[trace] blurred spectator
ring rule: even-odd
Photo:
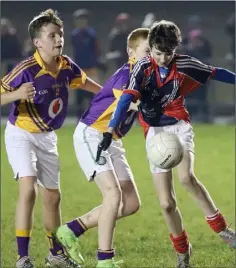
[[[22,47],[17,36],[17,32],[15,28],[13,27],[11,22],[9,19],[5,18],[1,18],[0,28],[1,40],[1,60],[6,63],[6,71],[4,72],[8,73],[14,66],[18,61],[22,59]]]
[[[203,36],[202,32],[200,29],[196,29],[191,31],[190,31],[188,36],[185,48],[187,54],[193,57],[195,57],[207,64],[210,64],[210,61],[212,57],[212,48],[211,44],[209,40]]]
[[[197,58],[206,64],[210,64],[212,56],[212,48],[211,44],[208,39],[203,36],[202,31],[203,30],[199,29],[193,29],[189,32],[185,42],[184,51],[187,55]],[[208,86],[210,85],[206,84],[190,94],[186,97],[188,107],[191,115],[197,120],[203,122],[209,122],[210,118],[209,112],[208,93]]]
[[[226,58],[230,63],[230,64],[233,68],[234,71],[235,54],[235,21],[235,13],[233,13],[228,19],[225,28],[226,32],[228,35],[230,39],[230,50],[228,54],[227,53]]]
[[[202,20],[201,16],[200,16],[197,14],[189,16],[187,23],[188,31],[196,30],[197,29],[202,28]]]
[[[130,23],[130,18],[129,14],[125,13],[120,13],[116,18],[115,23],[115,25],[112,29],[108,37],[108,52],[106,56],[107,61],[108,60],[114,60],[116,65],[116,69],[121,67],[127,60],[127,37],[129,34],[131,30]]]
[[[186,25],[186,29],[184,29],[183,34],[182,42],[180,47],[178,49],[178,53],[186,53],[186,46],[188,45],[189,37],[190,32],[194,30],[202,30],[202,20],[200,16],[198,15],[190,15],[188,19]]]
[[[150,28],[155,21],[156,21],[156,17],[155,17],[154,13],[150,13],[146,14],[146,15],[143,22],[142,23],[142,27],[146,28]]]
[[[74,12],[74,21],[75,27],[72,32],[72,42],[73,56],[74,60],[85,72],[88,76],[97,82],[99,82],[98,67],[99,59],[100,55],[100,51],[97,38],[95,29],[89,25],[90,13],[87,9],[80,9]],[[83,90],[79,90],[75,92],[76,96],[77,114],[79,118],[80,118],[85,110],[86,110],[93,96],[93,94]]]
[[[35,48],[31,39],[29,38],[27,38],[24,42],[23,53],[24,57],[28,57],[32,56],[35,52]]]

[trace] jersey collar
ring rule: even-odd
[[[67,69],[69,67],[67,61],[61,56],[58,57],[59,65],[58,71],[55,73],[51,73],[53,72],[48,71],[37,49],[35,53],[34,52],[34,57],[37,62],[41,68],[41,69],[37,75],[35,76],[38,77],[42,75],[47,74],[48,74],[55,78],[56,78],[62,69]]]

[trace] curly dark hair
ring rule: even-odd
[[[172,51],[181,43],[182,39],[181,32],[177,25],[170,21],[162,20],[154,23],[150,29],[148,39],[150,48],[154,47],[153,46],[159,50],[164,52],[168,52]]]
[[[38,16],[34,17],[32,21],[29,24],[28,29],[29,35],[31,39],[32,40],[38,36],[40,32],[41,27],[44,26],[45,26],[51,23],[56,25],[60,27],[63,27],[63,21],[59,18],[58,13],[58,12],[51,9],[47,9],[46,11],[41,12]]]

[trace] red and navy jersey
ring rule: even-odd
[[[190,121],[189,114],[185,105],[185,96],[198,88],[207,82],[209,78],[213,76],[215,71],[214,67],[205,64],[195,58],[185,55],[176,54],[173,59],[170,67],[169,74],[163,83],[160,76],[159,68],[151,56],[145,57],[136,63],[131,74],[130,81],[128,89],[124,90],[124,93],[133,94],[136,100],[140,98],[140,103],[139,107],[140,113],[139,117],[141,125],[143,126],[145,134],[150,126],[165,126],[174,124],[181,120]]]

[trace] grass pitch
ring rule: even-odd
[[[127,152],[127,157],[133,170],[142,201],[142,207],[137,214],[117,222],[115,238],[116,258],[125,260],[122,267],[164,267],[175,267],[175,255],[172,249],[167,230],[162,218],[156,195],[153,187],[145,154],[143,134],[140,128],[136,126],[123,141]],[[194,125],[195,134],[196,156],[195,169],[196,175],[207,188],[221,211],[225,215],[228,222],[235,226],[235,176],[234,171],[235,163],[234,128],[230,126]],[[235,253],[212,232],[205,222],[204,216],[191,198],[181,186],[175,175],[175,183],[179,206],[183,215],[185,227],[189,234],[193,249],[192,265],[199,268],[208,267],[217,268],[228,267],[235,267]],[[61,167],[62,210],[63,223],[85,213],[100,203],[101,199],[100,193],[93,183],[87,182],[77,163],[74,152],[72,138],[74,127],[65,127],[58,132],[59,148]],[[1,267],[15,267],[16,251],[14,221],[15,206],[17,198],[17,184],[12,178],[12,172],[5,153],[3,132],[2,128],[1,153],[1,176],[2,180],[1,203],[2,214],[1,221]],[[44,267],[44,259],[48,252],[48,243],[45,237],[45,233],[41,225],[40,198],[38,198],[35,214],[35,219],[30,252],[35,261],[37,267]],[[96,262],[97,234],[96,228],[87,232],[81,239],[83,253],[87,263],[86,267],[95,267]]]

